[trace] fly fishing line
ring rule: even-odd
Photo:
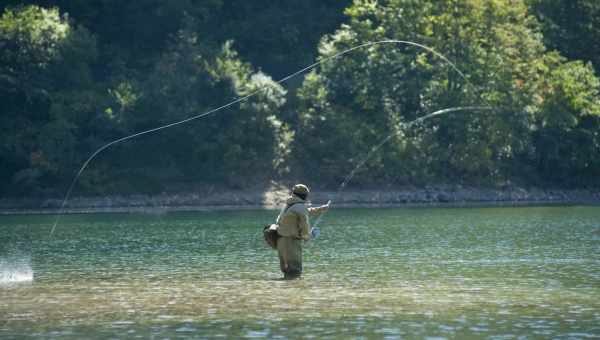
[[[52,236],[62,216],[65,212],[65,207],[78,180],[84,171],[95,157],[110,147],[141,136],[154,133],[162,130],[180,125],[196,120],[204,118],[237,104],[243,102],[269,88],[264,86],[247,95],[236,99],[223,105],[200,114],[189,117],[185,119],[132,134],[109,142],[99,148],[90,155],[79,169],[70,184],[63,199],[55,221],[50,232],[50,236]],[[355,46],[319,60],[314,63],[291,74],[275,82],[281,84],[294,77],[313,69],[323,63],[343,56],[356,50],[366,48],[371,46],[387,44],[394,44],[412,46],[422,49],[441,59],[445,62],[464,79],[467,83],[472,85],[466,76],[459,70],[457,66],[446,57],[429,46],[410,41],[402,40],[387,39],[378,41],[365,43]]]
[[[403,132],[405,129],[429,119],[452,112],[465,111],[485,111],[492,110],[492,108],[487,106],[467,106],[465,107],[457,107],[442,109],[423,116],[404,124],[395,132],[389,135],[383,139],[370,150],[367,154],[354,168],[345,178],[336,191],[332,199],[328,200],[328,205],[335,201],[340,193],[344,190],[347,185],[352,179],[359,169],[360,169],[366,164],[373,154],[374,154],[381,148],[393,137]],[[314,227],[316,229],[315,233],[320,235],[320,231],[318,228],[319,223],[326,213],[326,212],[319,216],[315,222]]]

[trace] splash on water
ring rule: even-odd
[[[20,258],[12,257],[6,258],[0,258],[0,285],[4,285],[16,283],[24,283],[33,281],[33,271],[30,262],[31,262],[29,257]]]

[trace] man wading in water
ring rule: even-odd
[[[329,208],[329,204],[318,207],[312,208],[307,200],[309,192],[308,186],[301,184],[297,184],[293,186],[291,196],[287,198],[285,208],[280,214],[277,219],[278,227],[277,231],[280,236],[277,241],[277,249],[279,257],[281,270],[284,274],[284,279],[295,279],[300,277],[302,272],[302,241],[308,241],[311,237],[311,231],[309,219],[309,215],[314,216],[325,212]]]

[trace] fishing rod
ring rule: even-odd
[[[189,117],[185,119],[150,129],[141,131],[112,141],[107,143],[96,150],[89,156],[79,169],[70,184],[63,199],[55,221],[50,232],[50,236],[52,236],[62,216],[65,212],[65,207],[78,180],[84,171],[95,157],[114,145],[122,143],[128,140],[169,128],[184,124],[192,121],[204,118],[237,104],[245,101],[270,88],[266,85],[245,96],[236,99],[223,105],[200,114]],[[386,39],[373,42],[368,42],[347,49],[330,56],[321,59],[275,82],[281,84],[294,77],[313,69],[323,63],[340,57],[359,49],[377,45],[390,44],[406,45],[416,47],[422,49],[443,60],[469,84],[473,86],[466,76],[459,70],[457,66],[446,57],[432,48],[428,46],[414,42],[405,40]]]

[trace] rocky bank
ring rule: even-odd
[[[497,189],[476,188],[457,186],[442,187],[408,188],[372,190],[349,190],[338,193],[334,191],[316,191],[311,194],[311,200],[318,204],[331,200],[334,207],[374,207],[437,206],[518,205],[577,204],[593,205],[600,204],[600,190],[574,190],[528,189],[516,187]],[[197,210],[269,209],[280,207],[288,194],[288,190],[285,186],[273,185],[267,190],[225,190],[200,193],[188,193],[174,194],[114,196],[94,197],[75,197],[70,199],[65,206],[65,212],[70,213],[107,212],[136,212],[159,213],[168,211]],[[5,214],[38,213],[56,213],[60,208],[62,199],[0,199],[0,213]]]

